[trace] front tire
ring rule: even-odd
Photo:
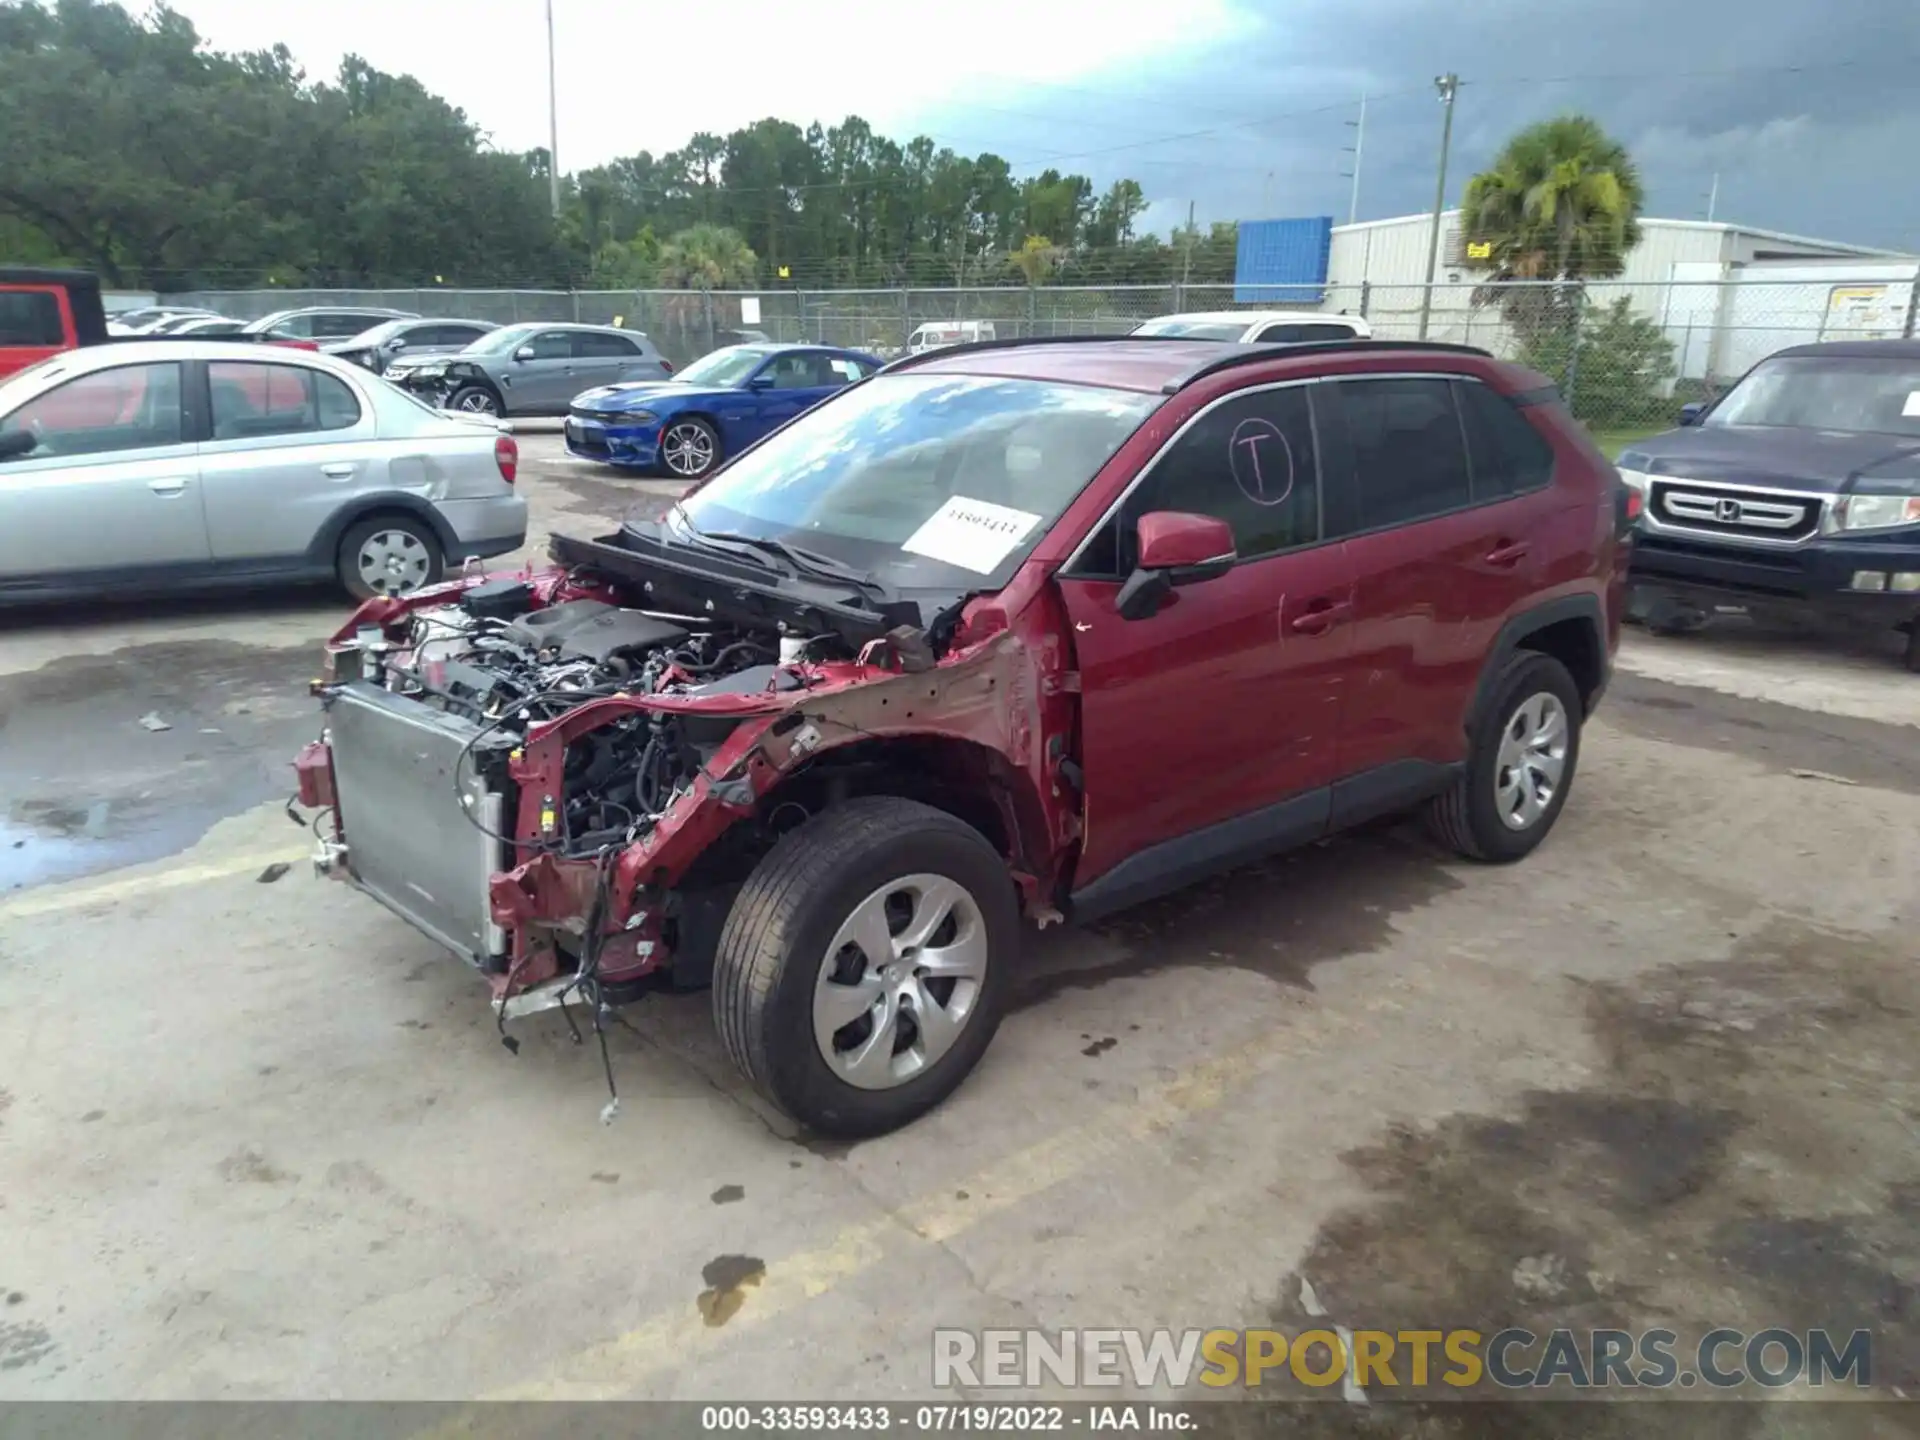
[[[1905,666],[1910,672],[1920,674],[1920,618],[1908,623],[1906,644],[1903,657]]]
[[[341,540],[336,563],[340,582],[359,601],[379,595],[403,595],[441,580],[444,568],[444,556],[437,536],[425,522],[406,515],[373,516],[350,527]]]
[[[698,479],[711,471],[721,458],[721,446],[717,433],[711,425],[697,417],[669,422],[662,433],[660,443],[660,458],[667,471],[675,478],[689,480]]]
[[[1466,769],[1449,790],[1430,802],[1426,820],[1442,844],[1469,858],[1501,864],[1530,854],[1551,829],[1565,803],[1576,770],[1584,706],[1568,669],[1551,656],[1523,650],[1511,658],[1494,684],[1486,708],[1474,726]]]
[[[498,418],[504,413],[499,397],[486,387],[478,385],[467,385],[456,390],[449,398],[446,408],[463,413],[481,415]]]
[[[1007,980],[1021,938],[1015,890],[1001,858],[981,834],[947,813],[914,801],[883,796],[856,798],[828,810],[783,836],[743,886],[722,929],[714,970],[713,1003],[716,1028],[734,1062],[762,1094],[803,1125],[825,1134],[861,1138],[896,1130],[938,1104],[961,1083],[987,1049],[1001,1017]]]

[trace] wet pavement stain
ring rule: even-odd
[[[1628,986],[1587,985],[1588,1020],[1606,1062],[1583,1089],[1527,1094],[1514,1117],[1454,1115],[1429,1128],[1403,1128],[1345,1158],[1373,1196],[1325,1225],[1296,1273],[1277,1278],[1269,1322],[1290,1333],[1332,1322],[1356,1330],[1572,1330],[1673,1328],[1684,1373],[1705,1330],[1826,1329],[1842,1347],[1856,1329],[1872,1331],[1872,1376],[1879,1395],[1920,1383],[1920,1149],[1911,1140],[1920,1112],[1920,1061],[1910,1041],[1920,982],[1901,937],[1841,934],[1777,918],[1739,942],[1730,959],[1659,969]],[[1374,1386],[1369,1409],[1336,1404],[1299,1406],[1285,1432],[1304,1436],[1559,1437],[1783,1434],[1785,1414],[1757,1404],[1536,1404],[1501,1397],[1488,1383],[1449,1395],[1429,1370],[1440,1403],[1394,1403],[1409,1392]],[[1889,1430],[1880,1406],[1824,1406],[1810,1435],[1912,1434],[1910,1419]],[[1316,1320],[1295,1297],[1305,1276],[1328,1314]],[[1542,1358],[1538,1344],[1511,1352],[1522,1369]],[[1743,1402],[1768,1398],[1757,1386],[1733,1392]],[[1639,1392],[1642,1398],[1682,1396],[1679,1388]]]
[[[1067,991],[1095,988],[1115,979],[1152,974],[1169,967],[1246,969],[1293,988],[1310,990],[1313,965],[1377,949],[1393,938],[1395,920],[1462,886],[1445,868],[1448,858],[1424,842],[1407,821],[1374,825],[1219,876],[1093,925],[1093,932],[1124,947],[1124,955],[1107,964],[1073,967],[1050,967],[1043,944],[1034,946],[1029,965],[1012,985],[1009,1012],[1027,1009]]]
[[[1097,1057],[1109,1050],[1113,1049],[1118,1043],[1117,1039],[1110,1035],[1094,1041],[1081,1050],[1081,1054],[1088,1057]]]
[[[1643,738],[1736,754],[1779,772],[1809,770],[1843,776],[1857,783],[1920,795],[1920,748],[1914,727],[1813,712],[1773,702],[1750,700],[1713,691],[1675,685],[1622,671],[1616,674],[1599,715],[1609,724]]]
[[[745,1188],[737,1184],[729,1184],[718,1187],[710,1196],[711,1204],[722,1205],[742,1201],[745,1197]]]
[[[318,710],[306,693],[320,640],[308,645],[261,649],[218,639],[136,646],[106,654],[64,657],[36,670],[0,676],[0,725],[7,739],[0,751],[0,893],[172,855],[193,843],[216,821],[292,791],[291,757],[318,727]],[[148,713],[162,716],[171,728],[150,732],[137,724]]]
[[[216,1168],[222,1179],[233,1183],[278,1184],[297,1180],[297,1176],[274,1166],[257,1147],[247,1145],[239,1148],[222,1160]]]
[[[766,1263],[759,1258],[735,1254],[722,1254],[703,1267],[702,1278],[708,1288],[698,1294],[696,1305],[706,1325],[713,1329],[725,1324],[744,1306],[747,1289],[758,1287],[766,1275]]]
[[[32,1322],[0,1321],[0,1371],[24,1369],[44,1359],[54,1351],[55,1345],[50,1333],[44,1325]]]

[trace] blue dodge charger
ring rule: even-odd
[[[571,454],[622,467],[663,468],[675,478],[698,479],[724,459],[847,385],[876,372],[884,362],[866,353],[817,346],[749,344],[719,348],[680,371],[671,381],[623,383],[588,390],[573,398],[565,426],[566,446]]]

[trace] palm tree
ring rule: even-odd
[[[1644,198],[1638,173],[1627,151],[1588,116],[1570,115],[1534,124],[1514,135],[1489,168],[1469,180],[1462,202],[1462,235],[1470,245],[1486,245],[1488,253],[1471,261],[1488,269],[1487,282],[1473,297],[1477,305],[1497,300],[1510,318],[1527,331],[1556,313],[1577,308],[1584,280],[1621,274],[1626,253],[1640,238],[1639,216]],[[1536,289],[1500,289],[1499,281],[1560,281],[1550,292]]]
[[[676,233],[660,249],[659,272],[662,283],[676,289],[724,289],[749,287],[755,279],[757,257],[741,236],[730,228],[700,222]]]

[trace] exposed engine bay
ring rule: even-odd
[[[531,586],[506,579],[473,586],[447,605],[415,610],[407,618],[405,639],[369,635],[360,646],[361,679],[479,726],[467,763],[483,770],[495,766],[534,725],[553,720],[591,701],[613,697],[750,695],[801,689],[806,683],[801,661],[847,657],[836,637],[801,638],[749,632],[735,625],[632,608],[600,598],[569,599],[539,609]],[[562,857],[584,857],[634,840],[652,828],[732,727],[723,718],[634,709],[577,737],[566,750],[564,793],[555,799],[550,851]]]

